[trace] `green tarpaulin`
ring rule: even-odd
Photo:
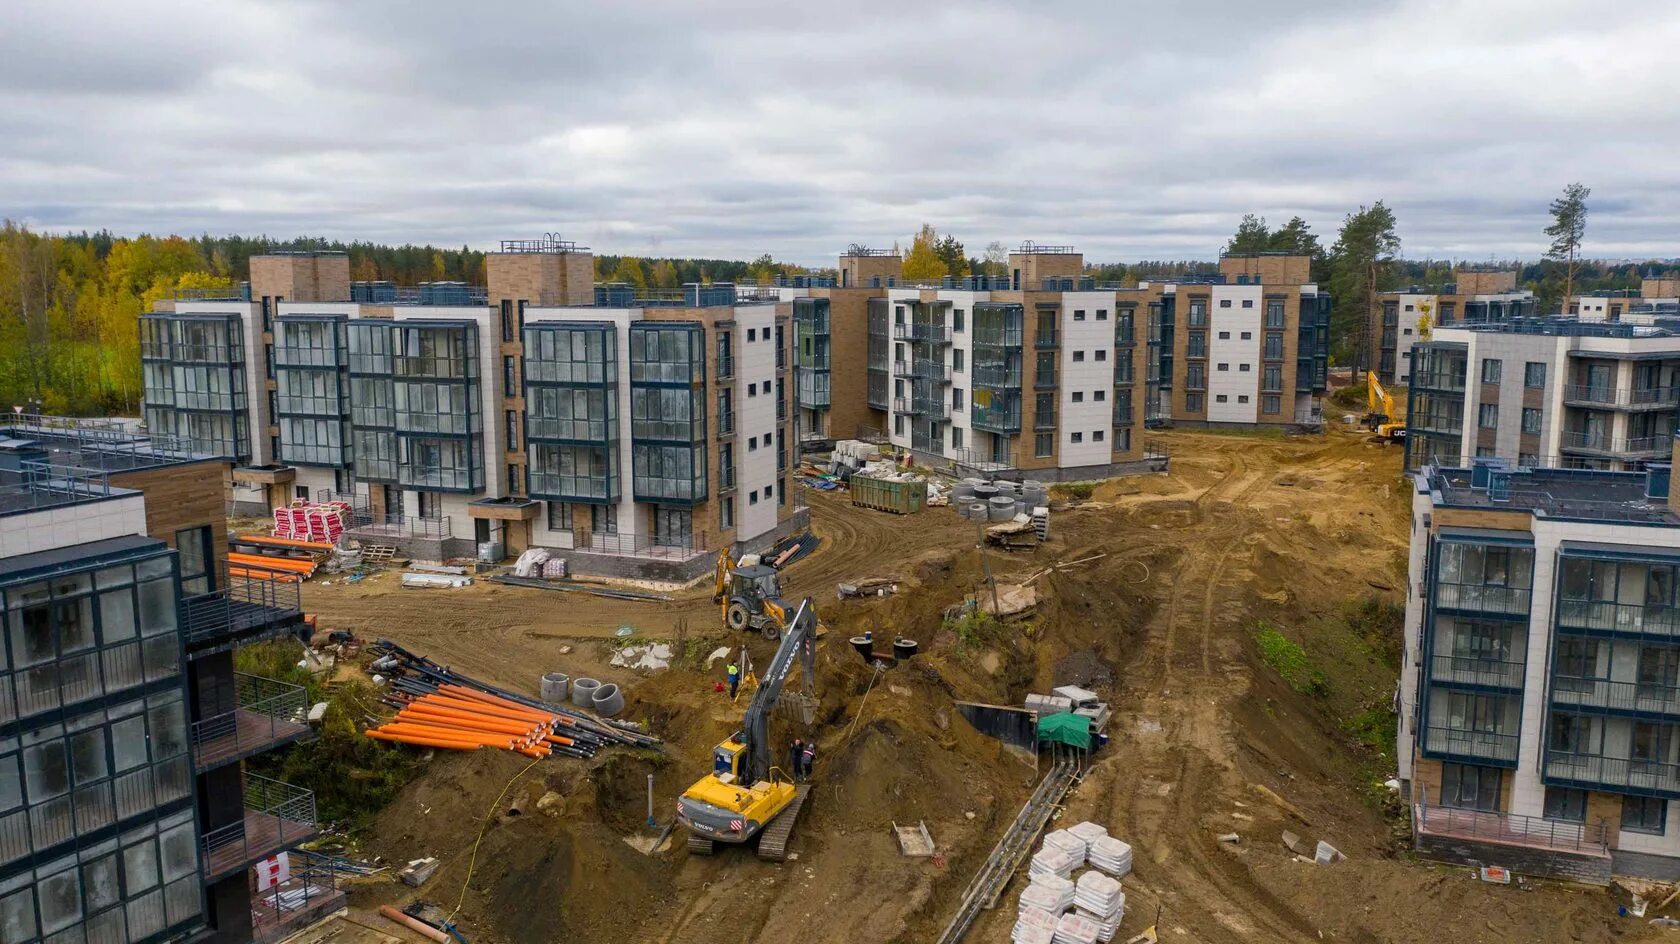
[[[1037,735],[1040,742],[1050,741],[1062,743],[1085,750],[1091,750],[1090,719],[1084,716],[1064,712],[1046,716],[1038,722]]]

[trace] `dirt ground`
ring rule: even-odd
[[[1468,871],[1411,860],[1382,785],[1393,762],[1359,745],[1352,720],[1378,714],[1393,696],[1392,638],[1377,639],[1346,616],[1358,600],[1402,601],[1408,523],[1399,452],[1346,432],[1301,439],[1168,432],[1171,473],[1102,483],[1090,500],[1052,516],[1052,540],[1031,551],[991,552],[985,561],[1001,582],[1033,581],[1040,603],[1027,618],[962,636],[941,623],[942,610],[984,585],[973,525],[940,508],[907,518],[853,509],[839,496],[809,493],[821,548],[784,576],[790,596],[811,595],[833,630],[819,651],[820,716],[811,728],[778,719],[774,736],[818,739],[817,785],[785,865],[761,863],[746,849],[690,858],[679,841],[649,857],[626,840],[647,840],[646,778],[654,775],[655,816],[667,821],[678,793],[709,767],[709,749],[738,726],[741,708],[712,690],[722,667],[704,662],[713,647],[743,642],[722,631],[706,585],[659,605],[482,584],[460,591],[400,591],[392,575],[354,585],[309,583],[305,603],[326,625],[389,638],[473,674],[530,691],[544,670],[588,674],[626,684],[630,715],[669,739],[663,753],[612,751],[588,763],[483,753],[439,756],[378,820],[368,847],[392,861],[437,854],[444,865],[420,895],[453,911],[472,941],[542,944],[569,937],[652,942],[923,942],[937,937],[971,876],[1031,790],[1035,772],[968,727],[951,708],[952,698],[1009,704],[1056,684],[1083,683],[1113,703],[1112,742],[1071,793],[1060,822],[1094,819],[1135,846],[1121,941],[1161,916],[1162,941],[1618,941],[1643,939],[1644,923],[1616,917],[1609,892],[1542,882],[1525,889],[1482,885]],[[1253,632],[1261,620],[1301,645],[1326,681],[1317,693],[1297,693],[1260,659]],[[677,665],[658,674],[603,668],[619,626],[635,627],[632,639],[677,637]],[[876,676],[844,641],[864,629],[916,638],[924,655]],[[1328,868],[1296,863],[1278,840],[1283,829],[1338,846],[1348,858]],[[1022,875],[995,911],[982,916],[967,942],[1007,942]],[[926,823],[942,854],[931,861],[898,855],[892,823]],[[835,583],[875,575],[901,579],[897,596],[839,602]],[[404,897],[400,886],[371,884],[355,893],[358,908]],[[769,644],[748,639],[757,665],[769,662]]]

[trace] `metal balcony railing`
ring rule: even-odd
[[[365,523],[359,522],[353,530],[358,537],[391,537],[435,539],[446,539],[452,537],[452,532],[450,516],[429,518],[399,514],[388,514],[381,517],[372,517]]]
[[[680,536],[637,534],[609,534],[590,532],[576,539],[575,547],[594,553],[625,556],[685,559],[708,552],[708,543],[705,533]]]
[[[1592,824],[1567,822],[1525,815],[1474,810],[1430,805],[1426,787],[1420,787],[1419,798],[1413,809],[1414,835],[1420,845],[1424,836],[1445,837],[1534,848],[1607,854],[1607,825],[1603,822]]]
[[[825,371],[830,369],[830,359],[829,355],[807,354],[796,357],[796,367],[802,370],[820,370]]]
[[[951,339],[950,330],[943,325],[926,322],[894,323],[894,337],[900,340],[923,341],[938,343],[948,343]]]
[[[1035,373],[1034,386],[1035,389],[1053,389],[1057,387],[1058,380],[1056,370],[1040,371]]]
[[[718,478],[718,490],[720,494],[734,491],[736,487],[736,471],[734,467],[719,469]]]
[[[300,583],[294,580],[265,579],[258,577],[227,577],[220,589],[183,599],[181,609],[182,633],[189,643],[203,641],[222,634],[252,629],[263,625],[289,621],[302,615]]]
[[[717,427],[716,432],[719,437],[727,437],[735,434],[735,411],[720,411],[717,415]]]
[[[206,882],[243,870],[257,861],[305,840],[317,833],[315,801],[312,791],[279,781],[247,773],[244,777],[244,816],[239,820],[204,833],[201,841]]]
[[[1560,448],[1613,454],[1621,456],[1650,455],[1666,454],[1671,447],[1672,439],[1668,437],[1617,438],[1595,433],[1563,432],[1560,438]]]
[[[716,361],[716,375],[715,379],[720,381],[732,378],[734,375],[734,358],[731,356],[719,356]]]
[[[778,346],[775,353],[776,367],[777,371],[784,371],[787,367],[787,349]]]
[[[1437,682],[1466,684],[1493,687],[1520,688],[1523,684],[1525,665],[1520,661],[1506,661],[1444,655],[1434,655],[1431,660],[1430,680]]]
[[[1038,349],[1049,349],[1056,348],[1059,344],[1059,332],[1054,329],[1039,328],[1034,334],[1034,346]]]
[[[1519,736],[1512,734],[1462,729],[1431,725],[1425,732],[1425,750],[1433,753],[1502,762],[1516,762],[1519,746]]]
[[[1556,618],[1557,625],[1561,628],[1600,630],[1673,636],[1680,636],[1680,608],[1656,605],[1620,604],[1610,602],[1563,599],[1559,603]]]
[[[1034,419],[1034,429],[1038,431],[1053,430],[1057,427],[1057,413],[1053,410],[1042,412],[1043,413],[1035,412]]]
[[[308,733],[307,718],[307,695],[304,687],[258,676],[236,672],[235,709],[194,723],[190,730],[195,762],[200,771],[249,756]]]
[[[1680,687],[1654,683],[1615,680],[1603,678],[1558,675],[1553,677],[1552,700],[1555,705],[1680,716]]]
[[[1113,424],[1116,426],[1129,426],[1133,424],[1134,420],[1134,412],[1132,404],[1117,404],[1113,408]]]
[[[1616,792],[1631,790],[1649,791],[1671,797],[1680,797],[1680,764],[1631,758],[1621,758],[1546,750],[1544,776],[1549,780],[1562,780],[1590,786],[1608,788]]]
[[[1589,385],[1572,384],[1564,386],[1564,399],[1566,403],[1579,403],[1597,406],[1609,406],[1659,409],[1680,406],[1680,387],[1672,386],[1647,387],[1624,390],[1607,385]]]
[[[1006,389],[1012,389],[1021,387],[1021,372],[1019,366],[977,365],[973,368],[973,383],[978,386]]]
[[[1003,409],[980,407],[971,407],[971,422],[975,427],[997,432],[1019,432],[1021,425],[1021,413],[1018,407]]]
[[[893,375],[899,377],[913,377],[911,363],[903,360],[894,360],[892,370]]]
[[[1532,594],[1531,588],[1520,588],[1467,584],[1437,583],[1435,600],[1437,608],[1480,612],[1519,615],[1528,613]]]

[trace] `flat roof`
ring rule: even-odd
[[[32,579],[80,564],[92,558],[108,558],[142,552],[168,549],[162,540],[140,535],[125,535],[117,537],[30,553],[0,559],[0,583],[8,583],[22,579]]]
[[[213,456],[192,450],[190,440],[164,436],[153,436],[140,430],[138,424],[114,420],[68,418],[25,414],[0,415],[0,442],[12,441],[7,450],[20,451],[32,446],[48,453],[44,460],[51,465],[98,472],[116,473],[213,460]]]
[[[1543,517],[1680,527],[1680,518],[1669,509],[1666,497],[1648,498],[1646,472],[1613,472],[1577,469],[1501,469],[1493,473],[1496,488],[1473,485],[1473,469],[1428,466],[1419,475],[1431,492],[1438,494],[1440,505],[1497,510],[1525,511]],[[1497,487],[1499,478],[1507,481],[1503,490]]]

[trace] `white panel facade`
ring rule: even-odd
[[[45,551],[123,536],[146,533],[144,501],[142,495],[137,493],[0,517],[0,558]]]
[[[1210,423],[1254,423],[1258,421],[1264,287],[1256,285],[1214,285],[1209,312],[1207,379],[1207,418]]]
[[[1058,430],[1059,444],[1058,466],[1064,468],[1106,464],[1111,458],[1113,375],[1114,293],[1078,292],[1063,294],[1060,323]]]
[[[737,540],[748,540],[775,528],[778,500],[776,449],[777,425],[775,387],[776,376],[774,332],[775,307],[769,305],[735,308],[734,353],[736,369],[735,390],[737,480],[736,509]]]

